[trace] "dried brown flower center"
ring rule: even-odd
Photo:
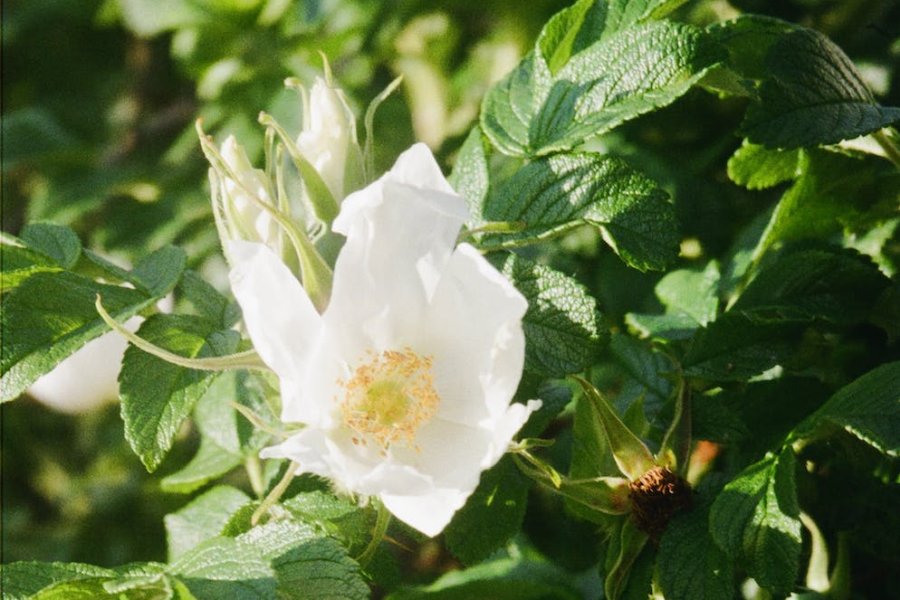
[[[690,485],[683,479],[665,467],[656,467],[630,483],[629,499],[632,506],[632,516],[638,528],[648,534],[653,540],[658,541],[670,520],[677,512],[690,508],[692,504],[692,491]]]

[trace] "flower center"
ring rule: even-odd
[[[441,399],[434,388],[431,357],[422,356],[407,348],[400,351],[388,350],[378,354],[372,353],[368,359],[355,369],[351,377],[342,384],[346,392],[340,403],[341,416],[345,425],[354,432],[353,443],[366,445],[370,440],[380,446],[382,453],[397,442],[415,448],[414,440],[418,429],[435,415]]]

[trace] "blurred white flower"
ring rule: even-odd
[[[118,399],[119,388],[117,379],[123,356],[128,344],[127,339],[115,332],[109,332],[89,342],[58,364],[55,368],[38,379],[28,390],[29,395],[46,406],[60,412],[74,415],[88,412]],[[136,331],[143,319],[139,317],[133,317],[123,325],[131,331]]]
[[[339,202],[343,199],[347,189],[346,184],[349,179],[351,184],[361,180],[362,159],[356,133],[355,118],[341,89],[331,86],[324,78],[317,77],[309,93],[308,105],[304,115],[303,127],[297,139],[297,147],[301,153],[315,168],[335,198]]]
[[[348,492],[378,497],[397,518],[429,536],[438,534],[476,488],[482,471],[497,463],[513,437],[539,403],[511,404],[523,367],[525,342],[520,321],[528,305],[523,296],[472,247],[455,241],[467,215],[464,201],[451,189],[427,147],[419,143],[400,156],[392,170],[370,186],[347,197],[333,228],[347,238],[336,263],[331,301],[320,316],[294,276],[265,245],[237,241],[230,243],[232,288],[242,308],[247,329],[258,353],[280,378],[283,420],[306,426],[279,445],[263,450],[262,457],[288,458],[299,464],[299,471],[323,475]]]
[[[123,356],[128,344],[126,338],[113,330],[90,341],[58,364],[54,369],[40,377],[27,391],[30,396],[46,406],[59,412],[75,415],[88,412],[119,399],[118,377]],[[171,312],[174,298],[170,295],[157,302],[157,308],[163,312]],[[125,328],[132,332],[137,331],[144,318],[136,315],[124,323]]]

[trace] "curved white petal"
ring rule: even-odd
[[[291,272],[265,244],[230,240],[227,250],[233,262],[229,276],[232,290],[242,309],[244,321],[255,349],[266,363],[280,377],[282,392],[282,420],[307,422],[312,419],[304,411],[315,410],[315,404],[304,402],[301,396],[306,372],[321,342],[322,320],[304,290]]]
[[[494,267],[471,246],[462,243],[454,252],[425,317],[428,327],[421,328],[418,343],[425,352],[439,358],[435,360],[435,383],[442,400],[439,415],[446,419],[473,424],[491,415],[498,416],[505,412],[518,386],[524,363],[524,335],[521,328],[521,319],[527,308],[527,300]]]
[[[415,147],[402,155],[392,170],[372,185],[347,197],[333,229],[348,236],[336,263],[331,302],[325,314],[330,330],[352,348],[361,345],[380,349],[407,343],[417,330],[419,321],[438,284],[455,245],[460,228],[467,217],[465,202],[448,187],[428,149]],[[422,167],[425,181],[422,185],[409,184],[410,172]]]
[[[432,537],[438,535],[449,523],[454,515],[464,504],[468,496],[454,489],[436,489],[427,494],[421,495],[400,495],[384,494],[380,498],[387,509],[400,520],[428,536]]]

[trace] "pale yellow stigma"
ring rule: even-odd
[[[441,399],[434,388],[431,357],[422,356],[407,348],[400,351],[388,350],[378,354],[372,354],[369,359],[356,369],[347,381],[342,383],[346,393],[340,403],[341,416],[345,425],[354,432],[353,443],[366,444],[371,441],[378,445],[383,453],[394,443],[416,448],[415,439],[418,429],[435,415]]]

